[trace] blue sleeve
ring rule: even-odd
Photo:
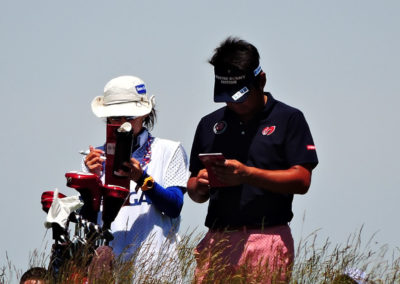
[[[152,202],[157,209],[164,213],[171,218],[175,218],[179,216],[183,205],[183,194],[184,190],[179,187],[175,186],[164,188],[155,181],[153,188],[143,192]]]

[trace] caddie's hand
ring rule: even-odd
[[[236,186],[244,183],[245,178],[248,176],[248,167],[242,163],[236,160],[227,160],[223,161],[216,161],[212,167],[218,180],[229,186]]]
[[[103,164],[104,160],[100,157],[104,157],[104,153],[101,149],[97,149],[92,146],[89,146],[90,153],[85,158],[84,162],[89,171],[90,172],[100,176],[103,169]]]
[[[143,169],[142,169],[139,161],[133,158],[131,158],[130,162],[125,162],[123,165],[127,167],[130,170],[126,171],[125,171],[121,169],[116,172],[116,174],[120,176],[124,176],[129,177],[129,179],[134,181],[137,182],[143,174]]]

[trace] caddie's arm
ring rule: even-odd
[[[92,146],[89,146],[90,153],[85,157],[83,161],[86,168],[90,173],[93,173],[99,176],[101,176],[102,175],[104,159],[103,160],[104,155],[104,151],[100,149],[97,149]]]
[[[187,190],[188,194],[192,200],[198,203],[202,203],[206,202],[209,198],[209,190],[210,186],[209,185],[208,174],[206,169],[201,169],[197,175],[197,176],[192,175],[189,179],[187,185]]]
[[[171,218],[175,218],[179,216],[183,205],[183,199],[184,189],[177,186],[172,186],[165,188],[159,184],[150,176],[143,170],[138,160],[131,158],[130,162],[125,162],[124,165],[130,170],[126,172],[121,169],[116,173],[121,176],[125,176],[137,183],[141,187],[144,194],[150,198],[156,208]],[[151,182],[151,186],[144,188],[144,184],[145,180],[150,177]]]

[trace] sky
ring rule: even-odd
[[[181,142],[189,155],[196,126],[201,117],[224,105],[213,103],[213,69],[207,62],[216,47],[228,36],[238,36],[255,45],[261,54],[261,65],[267,76],[266,89],[277,99],[302,110],[311,129],[320,162],[313,172],[312,184],[307,195],[296,195],[293,204],[294,217],[290,225],[296,243],[317,229],[319,238],[341,244],[361,228],[366,239],[374,235],[376,245],[400,246],[400,228],[397,224],[400,176],[398,162],[400,157],[399,110],[400,32],[399,1],[346,0],[326,1],[315,0],[283,1],[262,0],[144,1],[126,0],[106,1],[0,0],[0,69],[1,107],[0,116],[3,126],[0,132],[1,180],[0,220],[3,225],[0,236],[0,267],[9,259],[18,269],[27,270],[34,249],[47,252],[52,242],[51,233],[44,228],[45,214],[41,209],[40,198],[43,191],[57,189],[67,195],[77,195],[73,189],[66,187],[65,172],[80,169],[81,155],[77,152],[91,145],[101,145],[105,139],[105,123],[91,112],[90,103],[95,96],[102,95],[103,87],[110,79],[122,75],[136,75],[147,83],[148,92],[155,95],[158,119],[152,135]],[[182,233],[195,229],[203,233],[207,204],[196,204],[185,195],[181,227]]]

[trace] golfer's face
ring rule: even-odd
[[[143,124],[144,116],[138,117],[126,117],[123,116],[119,117],[108,117],[107,119],[107,123],[112,124],[121,125],[126,122],[128,122],[132,125],[133,133],[135,136],[141,131]]]
[[[257,108],[259,103],[257,99],[257,96],[253,94],[255,90],[256,89],[250,88],[250,93],[248,97],[245,101],[239,103],[227,102],[227,107],[234,112],[239,115],[246,115],[250,114]]]

